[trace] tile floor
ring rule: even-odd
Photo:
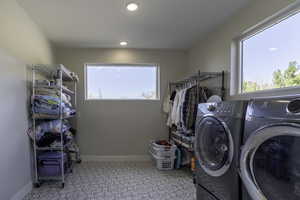
[[[64,189],[60,189],[60,185],[56,182],[48,183],[44,183],[40,188],[36,188],[23,199],[26,200],[172,200],[195,200],[196,193],[191,174],[186,170],[158,171],[152,163],[148,162],[86,162],[75,166],[73,174],[69,174],[66,180],[66,184]]]

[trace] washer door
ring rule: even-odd
[[[300,126],[296,124],[278,124],[265,127],[253,133],[248,139],[242,149],[240,163],[240,172],[244,185],[252,199],[257,200],[300,200]]]
[[[208,175],[216,177],[221,176],[229,170],[230,166],[233,158],[234,148],[233,140],[230,132],[225,123],[215,117],[211,116],[204,116],[197,125],[196,130],[195,150],[195,154],[199,163],[201,167]]]

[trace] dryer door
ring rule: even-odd
[[[245,187],[253,200],[300,200],[300,126],[296,124],[277,124],[262,128],[252,134],[248,139],[242,149],[240,161],[240,173]]]
[[[199,123],[197,123],[196,130],[195,150],[195,154],[199,163],[201,167],[208,175],[216,177],[221,176],[226,173],[230,166],[233,158],[234,148],[233,140],[230,132],[225,123],[213,116],[206,116],[201,119]]]

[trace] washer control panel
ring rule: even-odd
[[[218,108],[217,113],[220,113],[229,114],[233,113],[234,106],[231,104],[224,102],[226,103],[220,103],[218,104]]]

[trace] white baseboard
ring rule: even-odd
[[[29,193],[30,193],[33,188],[32,182],[31,181],[28,183],[16,193],[16,194],[12,196],[11,200],[21,200]]]
[[[151,159],[149,155],[131,155],[111,156],[107,156],[89,155],[81,155],[82,159],[84,162],[93,161],[97,162],[110,161],[110,162],[115,161],[123,162],[130,161],[150,161]]]

